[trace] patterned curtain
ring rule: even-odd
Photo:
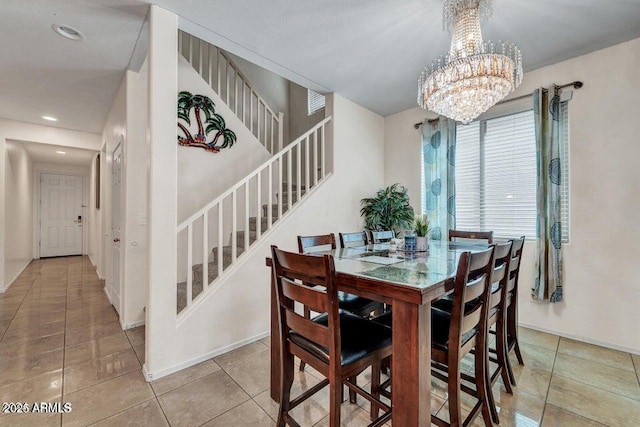
[[[537,158],[537,241],[536,276],[532,293],[534,299],[542,301],[547,299],[551,302],[560,302],[563,298],[563,280],[561,202],[562,157],[564,141],[561,137],[560,102],[559,89],[555,86],[550,89],[540,88],[533,93]]]
[[[431,230],[429,234],[430,239],[439,240],[448,238],[448,229],[455,229],[455,156],[456,124],[453,120],[442,117],[436,122],[431,123],[424,121],[422,128],[422,146],[424,183],[423,212],[428,215]]]

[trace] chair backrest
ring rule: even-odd
[[[362,232],[344,233],[339,233],[339,237],[340,243],[342,248],[347,248],[357,246],[362,246],[367,245],[368,241],[366,233],[363,230]]]
[[[484,240],[489,244],[493,243],[493,231],[472,231],[454,230],[450,229],[448,234],[450,242],[458,239],[471,240]]]
[[[395,238],[395,233],[393,230],[377,231],[372,230],[368,233],[370,233],[370,243],[373,244],[388,242],[393,238]]]
[[[272,272],[276,289],[276,294],[279,310],[279,321],[281,345],[287,343],[292,332],[328,349],[330,357],[336,354],[340,355],[340,337],[337,289],[335,285],[335,269],[333,257],[329,255],[322,256],[299,254],[283,251],[272,245]],[[294,307],[296,301],[316,312],[328,314],[328,325],[321,325],[295,312]],[[336,362],[340,364],[340,356]]]
[[[525,241],[525,236],[523,236],[518,239],[513,239],[512,254],[512,258],[510,263],[510,267],[508,289],[509,292],[517,292],[518,279],[519,275],[522,257],[523,249]]]
[[[315,252],[332,249],[336,249],[336,243],[335,236],[332,232],[331,234],[310,236],[297,236],[298,243],[298,247],[299,253],[305,254]]]
[[[478,333],[485,333],[487,315],[488,311],[488,305],[494,261],[493,262],[494,246],[482,252],[465,252],[461,254],[455,279],[453,299],[451,314],[451,323],[449,331],[449,350],[456,354],[460,351],[463,336],[474,330]]]
[[[494,307],[504,311],[505,305],[503,304],[507,299],[508,286],[510,275],[510,264],[512,257],[512,249],[513,241],[507,241],[509,242],[494,245],[494,266],[491,279],[492,285],[489,307],[490,312]]]

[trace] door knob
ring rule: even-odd
[[[120,242],[120,239],[118,238],[114,238],[113,241],[115,243]]]

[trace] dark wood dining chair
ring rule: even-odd
[[[369,426],[380,426],[391,419],[391,408],[354,383],[350,380],[369,367],[380,370],[380,361],[391,354],[391,329],[339,309],[335,273],[334,260],[331,255],[315,256],[285,252],[272,245],[272,272],[276,290],[279,323],[281,372],[280,379],[280,402],[277,421],[278,426],[290,425],[295,426],[299,425],[292,417],[290,411],[324,387],[329,385],[329,427],[339,427],[343,384],[386,412]],[[294,356],[299,357],[327,378],[295,398],[291,400],[291,389],[294,377]],[[302,317],[294,311],[294,302],[301,303],[315,311],[323,314],[312,320]]]
[[[342,248],[347,248],[359,246],[364,246],[368,244],[367,234],[363,231],[360,232],[346,233],[339,233],[339,237],[340,243]]]
[[[449,413],[450,423],[431,414],[431,422],[439,426],[455,426],[470,425],[481,411],[486,426],[493,426],[487,386],[488,382],[487,319],[494,261],[493,257],[494,247],[481,252],[463,252],[460,256],[458,267],[453,286],[453,309],[449,312],[434,307],[431,312],[432,358],[432,375],[448,384]],[[460,394],[462,390],[478,400],[465,420],[462,416]],[[461,372],[461,360],[474,349],[474,376]],[[373,320],[392,327],[392,313],[385,313]],[[372,394],[376,397],[380,393],[377,376],[372,375]],[[464,380],[475,384],[475,390],[461,382]],[[375,415],[375,407],[373,409],[371,416]]]
[[[362,317],[368,317],[373,313],[380,314],[383,310],[383,303],[340,291],[338,293],[338,300],[339,308],[345,310]],[[305,236],[297,236],[299,253],[306,254],[316,252],[323,250],[336,249],[336,244],[335,235],[333,233],[325,235]],[[304,309],[304,317],[309,319],[311,314],[309,309],[305,304]],[[299,370],[303,371],[305,367],[305,363],[301,361]],[[356,397],[351,393],[351,400]]]
[[[391,230],[380,231],[370,230],[369,235],[370,240],[369,241],[370,244],[375,244],[388,242],[395,237],[395,231]]]
[[[450,229],[448,233],[449,241],[455,241],[459,239],[468,240],[480,240],[485,241],[489,244],[493,243],[493,231],[466,231],[460,230]]]
[[[506,333],[507,353],[514,351],[520,365],[524,365],[524,360],[519,346],[518,337],[518,282],[525,239],[525,235],[513,241],[512,254],[510,265],[509,279],[506,306]],[[513,372],[509,358],[507,358],[507,369],[512,385],[516,385],[515,376]]]

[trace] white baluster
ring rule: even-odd
[[[273,153],[273,151],[268,149],[267,144],[267,138],[268,140],[267,134],[268,114],[268,110],[266,104],[264,104],[264,139],[263,144],[267,150]]]
[[[222,98],[221,87],[221,71],[222,55],[220,51],[218,49],[217,54],[217,92],[221,99]]]
[[[299,201],[302,193],[302,174],[301,165],[302,167],[301,158],[301,150],[302,144],[300,141],[296,146],[296,173],[297,171],[296,180],[297,196],[296,203]]]
[[[198,45],[198,52],[199,62],[198,67],[200,76],[203,76],[203,43],[200,39]]]
[[[314,186],[317,185],[318,179],[318,137],[317,130],[312,134],[314,135],[313,142],[313,178]]]
[[[278,220],[282,219],[282,213],[284,201],[282,196],[283,186],[283,170],[284,156],[284,152],[278,161],[278,168],[279,174],[278,172],[279,177],[278,182],[279,184],[277,193],[278,195],[277,199],[278,207]]]
[[[267,219],[268,229],[271,229],[273,221],[272,214],[272,209],[271,200],[273,192],[273,175],[272,164],[274,163],[268,163],[268,185],[267,208]],[[279,164],[279,159],[278,162]]]
[[[309,169],[310,165],[309,158],[309,146],[310,138],[308,135],[305,139],[305,193],[305,197],[309,191],[311,185],[310,184],[310,178]]]
[[[189,36],[189,52],[188,63],[189,61],[192,65],[193,63],[193,37],[191,36]]]
[[[187,307],[191,306],[192,300],[193,271],[193,232],[192,223],[190,223],[187,228],[188,232],[187,262],[187,269],[188,267],[187,276],[187,293],[186,297]]]
[[[236,115],[240,115],[237,113],[239,112],[238,107],[238,75],[235,71],[234,74],[234,99],[235,109],[234,111]]]
[[[232,251],[232,263],[236,261],[237,255],[237,189],[232,192],[232,233],[231,237]]]
[[[284,115],[281,111],[278,114],[278,151],[282,150],[284,142],[284,132],[283,134],[284,126],[284,122],[283,117],[284,119]]]
[[[213,53],[214,49],[215,49],[213,45],[209,45],[208,62],[208,83],[210,87],[213,87],[213,64],[214,62],[212,58]]]
[[[325,129],[326,129],[323,124],[321,135],[321,180],[322,178],[323,180],[326,175],[326,165],[325,144]]]
[[[261,180],[262,170],[257,173],[257,204],[256,227],[256,231],[257,241],[261,236],[262,231],[261,228]]]
[[[202,248],[203,252],[202,254],[203,264],[203,271],[202,275],[203,279],[203,291],[206,290],[209,284],[208,269],[209,250],[208,245],[208,215],[209,211],[208,210],[203,213],[203,244]]]
[[[288,205],[288,209],[290,212],[292,205],[292,172],[293,164],[292,148],[290,148],[287,153],[287,185]]]
[[[218,205],[218,251],[217,255],[218,265],[218,278],[220,278],[222,274],[223,270],[223,247],[224,249],[223,240],[223,235],[224,229],[223,225],[224,213],[224,199],[221,199]]]
[[[274,135],[274,127],[275,129],[274,122],[278,119],[275,119],[277,118],[272,116],[272,119],[270,123],[271,127],[271,145],[272,149],[270,153],[275,154],[277,149],[275,142]]]
[[[244,237],[244,250],[245,254],[248,251],[250,243],[249,234],[250,234],[249,225],[249,206],[250,208],[249,201],[249,186],[250,180],[245,181],[245,192],[244,209],[245,213],[244,230],[245,228]]]
[[[254,119],[253,121],[254,116],[253,113],[254,109],[253,100],[253,92],[251,89],[250,94],[250,128],[252,135],[253,133],[253,125]]]

